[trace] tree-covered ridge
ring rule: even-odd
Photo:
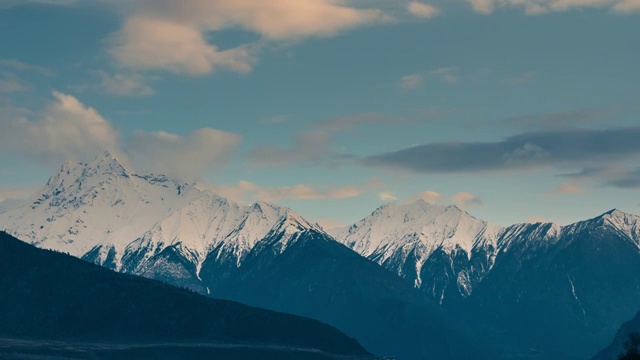
[[[175,341],[196,342],[266,344],[317,349],[328,353],[350,355],[367,355],[367,351],[355,341],[331,327],[314,320],[246,306],[233,302],[212,299],[156,281],[116,273],[61,253],[38,249],[0,231],[0,308],[0,337],[79,341],[138,342]]]

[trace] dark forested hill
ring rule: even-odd
[[[76,343],[107,343],[138,344],[142,343],[239,344],[246,344],[257,357],[262,347],[271,349],[268,358],[282,358],[272,354],[274,348],[281,352],[286,349],[312,350],[313,358],[332,358],[333,354],[343,356],[368,357],[367,351],[355,341],[331,327],[314,320],[246,306],[230,301],[216,300],[150,280],[116,273],[64,254],[38,249],[0,231],[0,338],[53,340]],[[144,358],[140,351],[129,349],[133,358]],[[302,360],[305,356],[293,356]],[[168,349],[163,355],[171,353]]]

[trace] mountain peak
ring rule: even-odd
[[[618,233],[622,234],[631,240],[640,248],[640,216],[623,212],[617,209],[613,209],[595,218],[574,224],[579,228],[588,227],[598,227],[603,226],[612,229]]]
[[[104,150],[98,154],[95,159],[96,160],[107,160],[116,159],[108,150]]]
[[[85,164],[92,167],[100,166],[102,164],[118,164],[122,166],[124,166],[122,161],[116,156],[107,150],[104,150],[96,155],[93,160],[92,160]]]
[[[616,208],[613,209],[608,211],[603,214],[602,216],[614,216],[614,217],[630,215]]]
[[[609,222],[615,226],[623,226],[638,222],[640,218],[636,215],[624,212],[615,208],[595,218],[595,220],[605,220]]]

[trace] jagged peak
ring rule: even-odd
[[[107,150],[104,150],[98,154],[95,158],[94,161],[107,161],[116,160],[117,162],[117,159],[112,153]]]
[[[128,175],[129,171],[124,164],[108,151],[105,150],[96,156],[94,160],[87,164],[87,167],[91,169],[101,169],[107,171],[113,171],[119,173]]]
[[[596,218],[600,222],[607,222],[615,227],[622,229],[631,226],[635,227],[640,221],[640,216],[633,214],[627,213],[617,209],[613,209],[609,211]]]
[[[591,223],[596,222],[600,223],[606,221],[613,223],[625,223],[634,222],[640,220],[640,216],[633,214],[624,212],[616,208],[614,208],[598,216],[588,220],[579,222],[573,225],[585,223]]]

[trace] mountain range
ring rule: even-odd
[[[640,309],[640,280],[637,276],[640,270],[640,217],[614,210],[592,219],[565,226],[550,223],[520,224],[507,227],[496,226],[477,219],[455,206],[439,206],[420,201],[405,205],[389,204],[379,208],[366,218],[351,226],[330,231],[336,239],[396,274],[418,288],[480,334],[489,334],[485,340],[504,350],[510,357],[562,359],[586,359],[605,346],[620,325]]]
[[[290,209],[261,202],[245,206],[219,196],[199,184],[179,184],[163,176],[134,173],[110,154],[104,153],[89,164],[65,163],[46,185],[23,206],[0,214],[0,229],[37,246],[64,252],[116,271],[159,280],[218,298],[240,301],[247,304],[314,318],[334,326],[355,338],[368,349],[377,354],[409,359],[429,357],[437,359],[491,358],[491,352],[421,292],[378,265],[364,258],[331,237],[319,226],[304,219]]]
[[[0,229],[39,247],[61,251],[117,271],[155,279],[216,297],[320,319],[357,338],[366,348],[377,354],[397,356],[401,359],[516,358],[547,359],[587,359],[611,340],[620,324],[633,316],[640,308],[640,282],[635,275],[640,269],[640,217],[614,210],[592,219],[565,226],[545,223],[496,226],[476,218],[455,206],[441,206],[419,201],[408,204],[387,203],[362,220],[344,228],[326,231],[287,208],[260,202],[243,206],[220,196],[200,184],[181,184],[161,175],[139,174],[127,168],[107,152],[88,164],[65,163],[25,205],[0,214]]]

